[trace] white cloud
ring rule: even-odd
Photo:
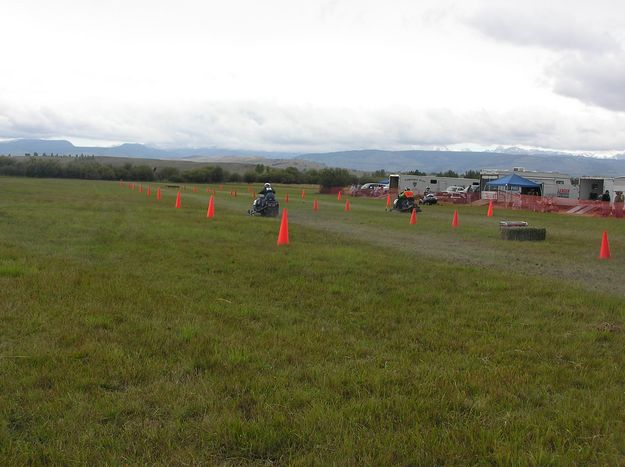
[[[552,0],[546,8],[539,1],[429,0],[345,0],[301,1],[285,0],[210,2],[195,0],[113,0],[106,2],[91,0],[6,0],[0,3],[0,15],[7,20],[0,29],[0,41],[6,45],[0,65],[0,137],[52,137],[143,142],[168,146],[202,146],[299,151],[376,147],[405,148],[422,145],[532,145],[554,149],[623,150],[623,99],[622,34],[625,8],[615,1]]]
[[[0,118],[0,136],[49,137],[68,135],[87,140],[98,134],[100,140],[123,141],[140,141],[164,147],[179,146],[197,147],[208,146],[278,151],[303,152],[361,148],[405,149],[471,143],[484,146],[498,145],[504,140],[507,144],[571,150],[600,151],[614,151],[625,146],[625,134],[620,131],[625,123],[625,116],[616,117],[609,112],[597,109],[586,111],[574,116],[541,107],[502,111],[478,111],[458,112],[440,108],[415,110],[408,107],[365,110],[308,106],[287,106],[264,102],[208,102],[200,104],[162,107],[156,112],[148,106],[129,108],[65,108],[61,109],[21,108],[10,112],[11,118]]]

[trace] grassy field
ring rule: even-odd
[[[350,213],[332,196],[314,195],[310,186],[305,200],[299,198],[302,187],[278,187],[279,198],[289,210],[291,246],[276,247],[279,220],[245,216],[252,199],[245,186],[217,188],[215,220],[205,219],[208,196],[204,189],[182,191],[182,210],[173,209],[175,191],[164,188],[161,202],[110,182],[0,178],[0,464],[319,464],[323,465],[544,464],[625,464],[625,278],[625,221],[496,210],[494,219],[485,218],[485,208],[459,207],[460,229],[450,229],[453,206],[427,206],[412,227],[406,215],[385,212],[383,200],[352,199]],[[547,242],[521,243],[500,241],[497,223],[501,219],[523,220],[548,229]],[[613,259],[597,260],[602,230],[610,234]],[[313,195],[319,199],[319,213],[311,212]]]

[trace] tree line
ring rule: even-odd
[[[155,181],[178,183],[196,183],[200,184],[230,182],[261,183],[267,182],[289,184],[316,184],[326,187],[333,187],[379,181],[389,176],[384,170],[361,174],[356,174],[341,168],[329,168],[301,170],[295,167],[277,168],[257,164],[254,169],[243,173],[229,171],[217,166],[208,166],[184,170],[171,166],[151,167],[146,164],[138,164],[126,163],[122,165],[107,164],[99,162],[93,156],[65,157],[36,157],[30,156],[22,157],[0,156],[0,175],[46,178],[69,178],[99,180],[119,180],[144,182]],[[479,171],[467,171],[463,175],[468,178],[479,178]],[[450,170],[436,175],[443,176],[458,177],[457,173]],[[407,173],[426,175],[416,170]]]
[[[91,156],[62,158],[54,157],[38,157],[30,156],[22,157],[0,156],[0,175],[45,178],[68,178],[98,180],[117,180],[147,182],[156,181],[179,183],[209,183],[232,182],[261,183],[268,182],[290,184],[317,184],[330,187],[369,182],[370,175],[356,175],[345,169],[331,168],[300,170],[296,167],[274,168],[258,164],[255,169],[244,173],[231,172],[218,166],[211,166],[182,170],[172,166],[152,167],[145,164],[126,163],[122,165],[103,164]]]
[[[471,169],[464,172],[465,173],[460,174],[456,171],[450,170],[439,172],[432,174],[428,174],[424,172],[418,170],[414,170],[406,172],[407,174],[421,176],[432,175],[438,177],[461,178],[476,179],[480,179],[480,171]]]

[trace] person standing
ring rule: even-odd
[[[623,218],[624,213],[625,197],[622,191],[617,191],[616,194],[614,202],[614,213],[615,217],[619,218]]]
[[[605,190],[604,194],[601,196],[602,206],[602,215],[605,216],[609,216],[610,214],[611,208],[610,203],[611,199],[610,197],[609,190]]]

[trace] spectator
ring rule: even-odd
[[[622,191],[617,191],[616,194],[614,202],[614,213],[615,217],[620,218],[622,218],[624,213],[625,196],[624,196]]]
[[[605,216],[609,216],[610,214],[611,208],[610,203],[611,199],[610,197],[609,190],[606,190],[604,194],[601,196],[602,206],[602,215]]]

